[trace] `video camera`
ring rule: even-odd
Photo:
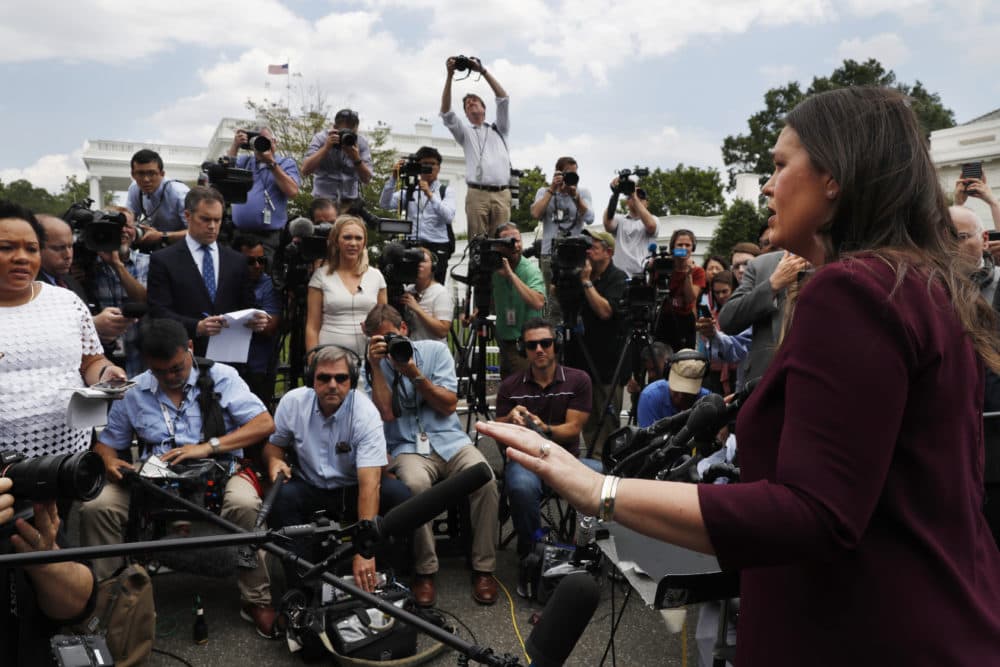
[[[618,172],[618,186],[613,191],[616,193],[629,197],[635,192],[638,179],[649,175],[649,168],[636,168],[635,170],[623,169]]]
[[[88,199],[72,204],[62,217],[73,229],[75,238],[85,249],[94,253],[101,252],[110,252],[118,250],[121,244],[121,235],[127,219],[123,213],[90,210],[94,200]]]
[[[656,288],[647,282],[645,276],[635,276],[627,280],[625,293],[620,306],[620,312],[627,319],[631,321],[633,327],[652,324],[659,301]]]
[[[400,177],[413,179],[417,178],[423,174],[429,174],[433,172],[433,167],[430,165],[423,165],[414,153],[406,156],[404,164],[400,167]]]
[[[13,483],[10,492],[15,498],[15,518],[30,520],[33,516],[32,503],[53,500],[77,500],[82,502],[95,499],[105,484],[105,467],[101,456],[91,451],[86,451],[73,454],[51,455],[29,458],[14,449],[1,449],[0,454],[0,476],[10,478]],[[0,536],[8,536],[13,528],[13,520],[0,529]]]
[[[572,284],[572,279],[578,276],[583,268],[587,258],[587,251],[592,245],[592,238],[586,235],[576,236],[556,237],[552,243],[551,266],[553,281],[558,287],[564,287]]]
[[[424,252],[417,247],[412,247],[419,242],[398,241],[394,241],[384,245],[379,258],[379,268],[385,278],[389,293],[393,292],[393,287],[398,287],[401,295],[403,285],[415,283],[419,265],[424,259]]]
[[[207,184],[220,192],[227,204],[238,203],[246,203],[247,195],[253,185],[253,172],[235,167],[235,159],[229,156],[222,156],[215,162],[206,161],[200,166],[205,176]]]
[[[247,143],[240,144],[239,148],[247,150],[252,150],[260,153],[264,153],[269,151],[273,148],[273,144],[267,137],[262,135],[258,132],[250,130],[240,130],[245,133],[248,139]]]
[[[315,225],[307,218],[300,217],[291,221],[288,226],[288,233],[293,239],[279,250],[280,261],[276,261],[275,272],[279,282],[287,289],[304,288],[312,272],[314,262],[326,256],[327,240],[332,227],[330,223]]]

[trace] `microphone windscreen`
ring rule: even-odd
[[[289,234],[293,237],[303,237],[312,236],[314,231],[314,224],[308,219],[303,217],[299,217],[289,222],[288,228]]]
[[[585,572],[568,575],[559,583],[545,608],[541,618],[528,637],[525,648],[531,660],[530,667],[562,667],[589,623],[598,605],[600,598],[599,588],[593,577]]]
[[[487,463],[481,462],[432,486],[429,490],[423,492],[392,509],[384,516],[380,533],[385,536],[393,536],[407,534],[436,517],[452,505],[460,501],[493,479],[492,471]]]

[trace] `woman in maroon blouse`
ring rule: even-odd
[[[586,469],[537,435],[506,424],[480,425],[480,430],[517,449],[507,456],[534,471],[583,512],[594,514],[613,508],[615,519],[636,530],[691,549],[715,554],[724,570],[740,570],[742,598],[737,647],[737,665],[1000,665],[1000,556],[983,516],[982,402],[985,364],[1000,367],[993,312],[962,273],[954,229],[918,124],[904,97],[882,89],[850,88],[810,97],[791,112],[774,148],[775,171],[762,191],[769,198],[771,241],[820,267],[799,291],[786,335],[769,369],[740,414],[737,426],[743,483],[726,486],[682,484],[629,479],[616,483]]]

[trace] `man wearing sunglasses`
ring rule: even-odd
[[[246,258],[249,281],[252,287],[254,296],[254,307],[267,313],[268,319],[262,329],[254,332],[252,336],[246,365],[241,368],[241,374],[254,393],[268,406],[272,405],[275,376],[278,334],[281,318],[282,302],[270,276],[266,273],[268,266],[268,260],[265,255],[265,248],[258,237],[240,234],[233,241],[232,247]]]
[[[233,368],[220,363],[199,367],[193,354],[193,345],[184,326],[170,319],[148,319],[140,329],[140,348],[148,370],[134,378],[136,385],[112,405],[107,422],[94,449],[104,460],[108,481],[98,497],[80,506],[80,542],[85,546],[122,543],[129,512],[130,492],[121,482],[124,472],[133,468],[126,458],[135,436],[139,443],[140,458],[144,463],[153,454],[169,467],[183,461],[213,458],[222,465],[235,467],[244,448],[266,439],[274,431],[274,423],[264,404],[254,395]],[[241,616],[255,625],[259,634],[271,638],[276,614],[271,604],[270,583],[263,551],[259,551],[256,568],[239,570],[238,581],[242,605]],[[254,483],[242,474],[233,474],[227,482],[220,515],[247,530],[252,530],[262,501]],[[111,576],[122,562],[119,558],[94,559],[94,570],[99,580]]]
[[[526,371],[511,374],[502,381],[497,391],[496,421],[530,427],[578,457],[580,448],[580,435],[592,409],[592,388],[589,376],[581,370],[560,365],[557,360],[555,327],[547,320],[538,317],[528,320],[523,326],[519,345],[530,364]],[[504,492],[509,502],[512,521],[518,538],[517,551],[519,557],[524,558],[531,550],[536,533],[541,524],[539,507],[545,487],[539,477],[513,461],[507,461],[504,470]],[[600,462],[592,461],[593,467],[600,471]]]
[[[309,523],[317,510],[325,510],[329,518],[344,523],[373,519],[410,495],[403,483],[391,478],[382,479],[382,468],[387,464],[386,443],[380,414],[366,394],[354,390],[352,379],[360,372],[356,358],[338,345],[319,348],[311,361],[312,386],[293,389],[283,396],[275,413],[275,431],[264,448],[264,464],[272,482],[280,470],[287,478],[273,506],[268,522],[274,528]],[[353,560],[352,569],[356,585],[370,593],[376,586],[376,560],[356,554]],[[294,564],[286,564],[285,571],[289,588],[303,583]],[[311,557],[304,542],[296,541],[291,548],[297,555]],[[287,459],[289,452],[295,455],[295,465],[290,465]]]
[[[360,198],[360,184],[369,184],[373,175],[372,157],[368,141],[357,133],[359,118],[358,113],[350,109],[342,109],[336,113],[333,128],[318,132],[311,141],[302,164],[302,176],[315,175],[312,196],[327,198],[337,202],[343,211],[349,204]]]

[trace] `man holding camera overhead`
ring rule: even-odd
[[[441,116],[445,125],[463,149],[466,161],[466,179],[468,190],[466,197],[466,210],[469,238],[485,234],[491,237],[496,228],[510,219],[511,194],[509,188],[511,166],[507,141],[509,133],[509,97],[497,80],[491,75],[477,58],[449,57],[446,62],[447,76],[442,96]],[[485,123],[486,107],[482,98],[472,93],[463,96],[463,108],[471,126],[464,126],[452,109],[451,87],[456,70],[480,73],[495,93],[497,108],[496,123]]]
[[[379,207],[389,210],[400,210],[400,198],[407,197],[403,216],[414,224],[410,238],[419,240],[421,246],[426,248],[435,255],[434,270],[434,280],[441,284],[445,283],[448,261],[454,250],[454,237],[451,228],[455,213],[454,192],[449,190],[438,181],[442,159],[441,153],[431,146],[421,146],[414,155],[402,158],[395,163],[391,176],[386,182],[380,197]],[[403,184],[397,192],[397,185],[402,177]]]
[[[272,261],[280,242],[280,234],[287,222],[287,201],[298,194],[301,180],[295,160],[289,156],[279,157],[274,154],[278,144],[270,128],[261,125],[249,130],[237,129],[227,155],[236,158],[235,167],[253,172],[253,183],[245,203],[232,205],[233,224],[241,234],[253,236],[261,241],[268,262]],[[252,152],[237,157],[241,148]]]
[[[551,270],[551,257],[554,239],[579,235],[583,227],[593,223],[595,217],[592,207],[590,191],[579,187],[578,165],[575,159],[565,155],[557,160],[551,185],[539,189],[530,210],[532,217],[542,223],[542,240],[540,266],[545,284],[551,286],[553,282]],[[551,319],[558,320],[562,316],[557,299],[548,298],[548,311]]]
[[[371,397],[383,420],[387,449],[392,458],[390,468],[415,496],[429,489],[434,483],[486,461],[483,455],[472,443],[457,417],[457,382],[454,362],[446,344],[433,340],[411,341],[405,337],[408,330],[398,311],[388,304],[376,304],[365,319],[364,330],[370,337],[367,356],[370,375],[368,386]],[[480,604],[493,605],[497,598],[497,584],[494,578],[498,532],[498,489],[492,480],[468,496],[473,536],[471,548],[472,596]],[[414,531],[414,569],[416,576],[411,588],[417,605],[423,607],[434,606],[436,599],[434,576],[439,567],[430,523]]]
[[[332,129],[318,132],[313,138],[307,150],[302,166],[302,175],[314,175],[313,197],[324,197],[337,202],[343,211],[355,200],[360,199],[360,183],[370,183],[373,175],[372,157],[368,141],[357,133],[359,118],[358,113],[350,109],[342,109],[336,113]]]
[[[627,179],[628,185],[617,176],[611,182],[612,195],[603,217],[604,228],[616,238],[616,252],[613,258],[614,264],[629,276],[643,273],[650,243],[656,243],[658,232],[658,220],[646,207],[648,199],[646,192]],[[627,215],[616,214],[619,195],[624,195],[628,211]]]

